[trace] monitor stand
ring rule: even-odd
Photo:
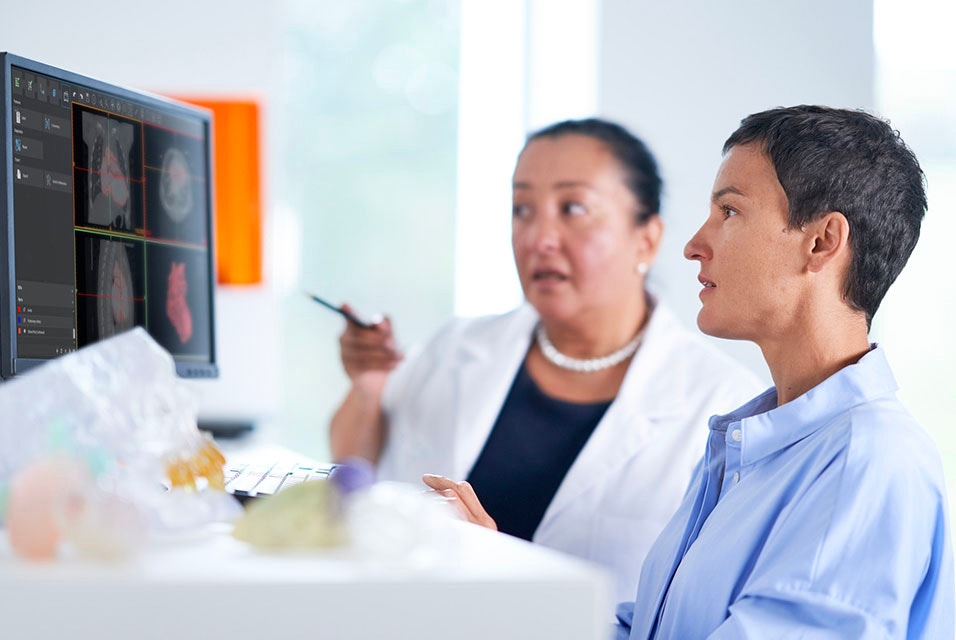
[[[198,429],[210,432],[214,439],[228,439],[237,438],[250,433],[255,428],[255,422],[251,420],[235,419],[200,419],[198,422]]]

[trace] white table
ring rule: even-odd
[[[21,638],[118,639],[221,638],[400,639],[474,639],[543,638],[603,639],[609,635],[613,611],[607,574],[590,565],[529,543],[463,523],[455,524],[460,553],[443,566],[415,570],[374,568],[352,556],[347,550],[289,554],[265,554],[231,538],[225,525],[210,526],[187,537],[152,542],[145,553],[132,563],[114,566],[68,560],[45,564],[27,562],[12,555],[4,533],[0,532],[0,637],[16,640]]]

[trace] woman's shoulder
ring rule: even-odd
[[[424,343],[409,349],[403,361],[390,376],[386,391],[387,403],[394,404],[404,394],[410,394],[412,389],[422,388],[446,379],[464,363],[477,361],[492,364],[506,360],[520,349],[525,349],[538,316],[530,306],[524,305],[506,313],[474,317],[456,317],[447,322]]]
[[[859,467],[860,472],[875,476],[884,480],[891,478],[917,476],[938,478],[942,476],[942,465],[937,446],[930,435],[896,397],[882,398],[853,407],[839,418],[840,426],[846,429],[847,465],[852,468]]]
[[[455,362],[461,358],[467,358],[469,354],[483,359],[499,351],[507,351],[527,341],[537,320],[537,314],[530,305],[524,304],[506,313],[473,317],[455,317],[446,322],[425,342],[411,348],[406,355],[406,367],[414,363],[422,364],[438,358],[447,363]]]

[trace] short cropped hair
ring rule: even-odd
[[[577,135],[589,137],[605,144],[625,172],[625,182],[640,206],[636,216],[637,225],[642,225],[660,212],[661,193],[663,185],[655,158],[644,142],[617,123],[598,118],[566,120],[548,126],[529,135],[525,145],[539,138],[557,138],[567,135]]]
[[[850,231],[851,261],[844,284],[844,298],[851,307],[864,312],[869,326],[887,291],[904,267],[919,238],[921,223],[926,211],[925,177],[914,154],[888,122],[863,111],[803,105],[789,108],[778,108],[747,116],[724,144],[723,153],[738,145],[754,143],[764,146],[789,201],[789,226],[799,228],[829,212],[841,212],[848,220]]]

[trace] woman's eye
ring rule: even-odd
[[[575,202],[569,202],[562,205],[563,212],[568,215],[575,216],[582,215],[587,213],[587,209],[583,204]]]
[[[513,204],[513,217],[520,218],[526,217],[529,209],[527,205],[521,204]]]

